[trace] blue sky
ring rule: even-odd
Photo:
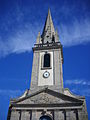
[[[29,89],[31,76],[32,65],[33,55],[32,51],[32,47],[35,43],[38,32],[42,33],[43,28],[46,17],[48,10],[48,8],[50,8],[55,28],[57,28],[59,33],[60,40],[63,45],[63,49],[64,61],[63,68],[64,88],[68,87],[74,94],[78,94],[86,97],[86,100],[88,112],[90,114],[90,106],[89,104],[90,98],[90,52],[89,54],[90,48],[90,1],[88,0],[33,0],[0,0],[0,120],[5,120],[7,116],[7,113],[9,105],[10,98],[16,97],[22,95],[23,92],[27,89]],[[90,115],[89,118],[90,120]]]

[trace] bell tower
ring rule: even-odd
[[[30,89],[42,86],[55,87],[57,87],[62,90],[63,88],[63,82],[62,67],[63,61],[62,46],[59,40],[59,38],[57,30],[55,32],[55,30],[52,19],[51,14],[49,9],[48,11],[48,15],[47,15],[43,31],[41,35],[40,34],[39,32],[36,42],[36,43],[33,48],[33,54],[34,52],[33,60],[32,75],[31,80],[31,84]]]

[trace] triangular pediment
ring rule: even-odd
[[[80,100],[69,96],[62,94],[64,93],[59,93],[54,91],[47,88],[45,89],[44,89],[40,91],[38,91],[30,95],[27,95],[26,97],[12,101],[14,102],[11,103],[16,104],[35,104],[33,105],[38,104],[62,104],[66,103],[64,104],[69,103],[79,103],[83,101]]]
[[[68,102],[68,103],[71,101],[64,100],[55,96],[49,94],[44,92],[42,92],[38,94],[29,98],[28,98],[23,101],[17,103],[20,104],[43,104],[41,103],[45,104],[49,104],[60,103]]]

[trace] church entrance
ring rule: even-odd
[[[50,117],[46,115],[42,116],[41,116],[39,120],[52,120],[51,117]]]

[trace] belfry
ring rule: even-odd
[[[71,93],[68,88],[64,88],[63,85],[63,72],[62,68],[63,60],[63,56],[62,45],[59,39],[59,37],[58,33],[55,29],[53,23],[51,15],[50,10],[48,10],[48,15],[47,15],[43,31],[41,35],[39,34],[41,33],[38,34],[36,42],[34,45],[33,50],[33,56],[32,75],[31,80],[30,89],[25,91],[25,93],[20,97],[16,99],[12,99],[11,98],[9,107],[7,120],[88,120],[88,116],[87,111],[85,97],[81,96],[77,96]]]

